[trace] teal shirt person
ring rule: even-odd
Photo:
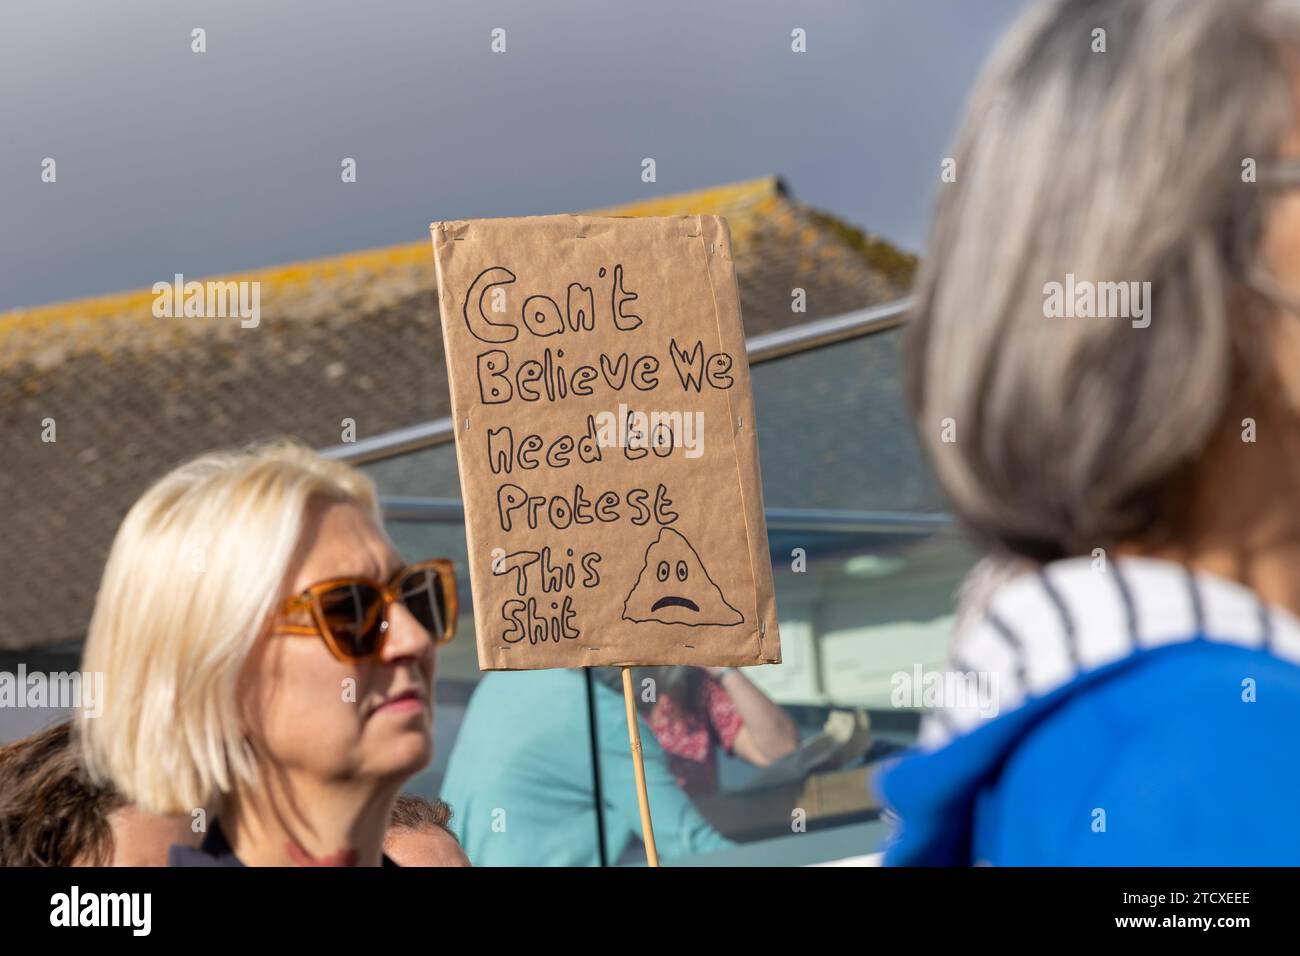
[[[599,864],[587,693],[582,672],[555,669],[486,673],[473,692],[448,763],[440,797],[453,809],[451,826],[473,866],[583,866]],[[641,830],[623,694],[595,679],[594,688],[607,860],[615,864]],[[676,783],[667,756],[644,721],[639,722],[652,821],[658,852],[665,861],[734,845],[706,822]]]

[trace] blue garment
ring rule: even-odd
[[[941,713],[926,727],[933,740],[886,772],[880,782],[884,799],[901,818],[901,829],[885,856],[890,865],[1300,865],[1300,746],[1300,622],[1280,609],[1267,607],[1238,585],[1160,562],[1127,560],[1100,577],[1075,562],[1062,562],[1005,587],[990,604],[992,623],[978,626],[984,637],[956,641],[952,666],[960,671],[990,669],[1005,681],[1001,714],[982,722],[970,706]],[[1131,630],[1123,646],[1115,643],[1118,620]]]
[[[450,758],[440,796],[453,810],[451,826],[473,865],[597,865],[599,861],[588,709],[584,677],[576,670],[548,670],[486,673],[474,690]],[[641,830],[624,703],[622,694],[595,680],[595,693],[607,861],[614,864]],[[640,730],[653,828],[659,853],[665,860],[733,845],[708,824],[677,785],[665,753],[643,720]]]

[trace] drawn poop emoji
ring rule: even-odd
[[[726,601],[718,585],[710,578],[699,556],[684,536],[670,528],[662,528],[658,537],[647,549],[644,563],[636,582],[625,600],[623,619],[641,622],[653,621],[668,624],[731,626],[744,622],[743,615]]]

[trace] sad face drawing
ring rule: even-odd
[[[670,528],[662,528],[658,537],[647,549],[644,564],[625,602],[622,618],[638,622],[650,621],[667,624],[731,626],[744,622],[743,615],[726,601],[719,587],[709,576],[699,556],[684,536]]]

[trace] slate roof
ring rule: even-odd
[[[241,329],[237,319],[154,318],[149,288],[0,314],[0,501],[4,502],[5,527],[0,540],[0,649],[34,648],[76,641],[83,636],[108,548],[124,513],[149,483],[179,462],[203,451],[278,435],[292,435],[317,448],[339,443],[343,418],[355,419],[358,439],[445,416],[449,409],[431,246],[426,240],[219,278],[261,281],[261,321],[257,329]],[[608,215],[722,214],[730,223],[746,334],[750,336],[900,298],[909,288],[916,260],[885,242],[794,200],[779,179],[771,177],[593,211]],[[791,289],[807,289],[807,312],[791,312]],[[41,441],[45,420],[54,419],[56,441]]]

